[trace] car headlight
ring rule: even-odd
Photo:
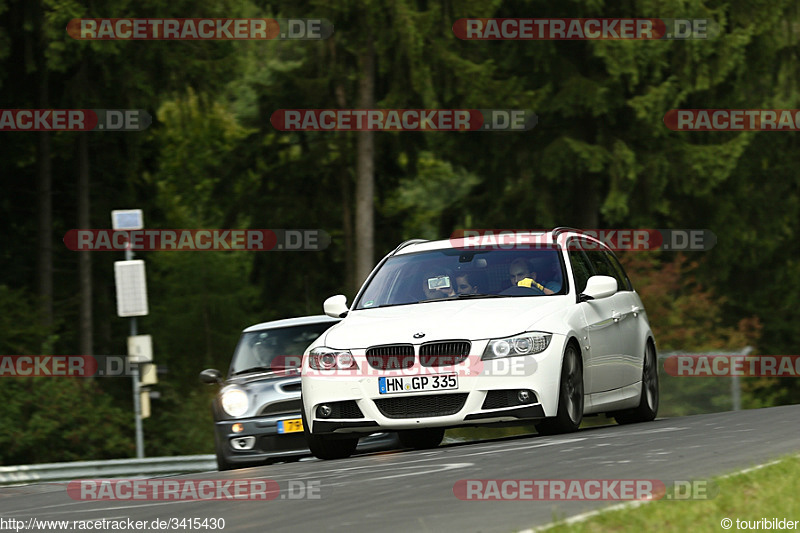
[[[249,399],[247,393],[241,389],[237,388],[233,388],[223,392],[221,396],[221,405],[223,409],[229,416],[236,417],[242,416],[248,410],[249,404]]]
[[[318,347],[313,349],[309,353],[309,367],[315,370],[346,370],[359,369],[350,351],[346,350],[336,350],[325,347]]]
[[[528,332],[526,333],[507,338],[490,340],[483,354],[482,359],[484,360],[525,355],[531,355],[540,353],[547,349],[553,334],[542,332]]]

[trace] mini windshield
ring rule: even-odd
[[[447,249],[400,255],[389,258],[370,281],[358,301],[355,310],[461,298],[487,298],[541,296],[567,294],[563,261],[557,247],[539,247],[534,250],[483,250],[479,251]]]
[[[301,357],[308,346],[333,324],[329,323],[316,323],[307,325],[267,329],[242,334],[233,356],[229,372],[231,376],[248,372],[285,370],[286,356]],[[273,369],[273,361],[277,365]]]

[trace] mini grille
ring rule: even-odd
[[[288,393],[293,392],[301,392],[301,385],[300,381],[295,383],[291,383],[286,385],[282,385],[281,388],[283,391]]]
[[[412,344],[401,344],[399,345],[391,345],[372,347],[366,351],[367,360],[371,367],[382,370],[386,370],[407,369],[413,367],[415,361],[414,350]]]
[[[296,413],[299,415],[302,409],[302,402],[299,400],[290,400],[275,402],[265,406],[259,411],[259,415],[270,415],[277,414]]]
[[[376,399],[375,403],[382,414],[389,418],[420,418],[452,415],[460,411],[464,405],[468,395],[467,393],[416,396]]]
[[[423,344],[420,348],[420,363],[424,366],[428,367],[449,366],[461,363],[465,360],[469,353],[471,347],[471,343],[467,341],[448,341]]]

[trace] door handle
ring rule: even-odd
[[[633,305],[631,311],[633,313],[634,317],[637,317],[639,312],[641,311],[641,308],[635,305]]]
[[[615,322],[619,322],[622,316],[621,314],[613,310],[611,316],[614,321]]]

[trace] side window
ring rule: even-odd
[[[617,275],[618,285],[618,290],[625,290],[632,291],[633,289],[632,285],[617,257],[609,251],[604,252]]]
[[[586,251],[597,275],[609,276],[615,278],[617,282],[618,290],[627,290],[627,282],[615,268],[609,258],[609,252],[603,249],[598,245],[593,245],[591,249]]]
[[[568,254],[576,286],[576,290],[578,294],[582,293],[585,288],[589,278],[592,274],[592,267],[588,259],[582,250],[577,240],[572,240],[567,243]]]

